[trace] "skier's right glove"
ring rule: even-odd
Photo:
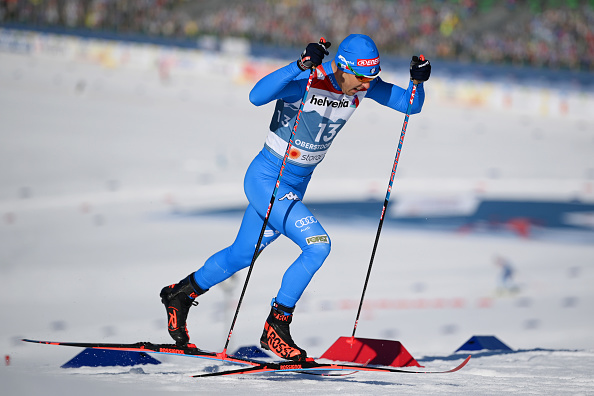
[[[321,64],[325,55],[329,55],[329,53],[326,49],[330,47],[331,43],[321,38],[318,43],[312,43],[308,44],[306,48],[301,55],[300,59],[297,60],[297,64],[299,68],[303,71],[316,67]]]
[[[411,80],[415,80],[419,82],[423,82],[428,80],[430,76],[431,72],[431,65],[429,61],[422,55],[419,56],[413,56],[410,65],[410,72]]]

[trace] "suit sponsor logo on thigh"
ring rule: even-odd
[[[314,236],[306,238],[306,241],[308,245],[320,243],[324,243],[329,244],[329,239],[327,235],[316,235],[318,236]]]

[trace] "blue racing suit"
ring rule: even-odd
[[[302,201],[308,184],[315,168],[323,159],[332,142],[364,98],[370,98],[381,104],[402,112],[406,112],[412,88],[412,81],[406,90],[377,78],[372,81],[368,89],[349,96],[342,92],[334,76],[331,62],[325,62],[317,68],[308,93],[289,155],[269,218],[261,246],[260,251],[282,234],[289,238],[301,248],[301,254],[289,267],[284,275],[275,302],[290,308],[294,307],[305,289],[330,252],[331,244],[330,239],[323,227]],[[194,275],[197,283],[204,291],[228,278],[236,272],[250,265],[287,146],[306,87],[310,71],[301,71],[294,61],[261,79],[250,92],[250,101],[258,106],[277,100],[265,146],[251,163],[245,175],[244,190],[249,202],[236,238],[232,245],[212,255]],[[423,84],[419,84],[412,108],[413,114],[421,111],[425,96]]]

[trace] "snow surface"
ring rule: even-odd
[[[170,82],[159,82],[157,71],[112,70],[82,63],[0,54],[0,314],[0,352],[11,359],[0,371],[2,395],[43,395],[228,394],[263,392],[274,394],[462,394],[485,395],[516,394],[594,394],[594,288],[594,246],[570,238],[524,239],[512,235],[456,234],[386,227],[383,231],[356,336],[399,340],[416,359],[430,371],[455,367],[467,354],[455,351],[473,335],[495,335],[514,352],[479,351],[461,372],[444,375],[361,373],[339,378],[320,378],[288,373],[221,378],[193,379],[188,375],[214,369],[212,361],[179,357],[158,356],[161,366],[65,369],[59,367],[80,351],[72,348],[26,344],[20,338],[72,341],[125,342],[169,342],[159,289],[195,271],[209,255],[233,242],[240,219],[236,216],[186,216],[191,210],[243,206],[242,173],[264,142],[273,105],[255,108],[246,100],[251,85],[240,85],[219,76],[173,76]],[[588,179],[594,167],[594,121],[590,118],[537,117],[461,107],[431,100],[431,83],[427,84],[428,101],[422,114],[411,118],[392,196],[408,192],[470,194],[476,186],[510,196],[593,199]],[[313,356],[320,356],[338,337],[350,335],[378,223],[348,217],[341,221],[316,213],[333,239],[333,251],[299,302],[292,330],[295,340]],[[363,104],[316,173],[308,192],[308,199],[317,201],[372,197],[383,200],[403,117],[368,101]],[[282,274],[299,250],[281,238],[258,259],[228,350],[256,343]],[[199,306],[191,310],[189,324],[193,342],[205,349],[222,350],[244,278],[244,272],[201,297]],[[514,291],[501,291],[497,254],[509,259],[516,270]]]

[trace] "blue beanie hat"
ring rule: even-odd
[[[379,52],[374,42],[369,36],[361,34],[351,34],[342,41],[339,46],[335,57],[335,61],[338,67],[347,73],[354,74],[346,67],[345,63],[358,74],[366,76],[373,76],[379,73],[380,69],[380,63]]]

